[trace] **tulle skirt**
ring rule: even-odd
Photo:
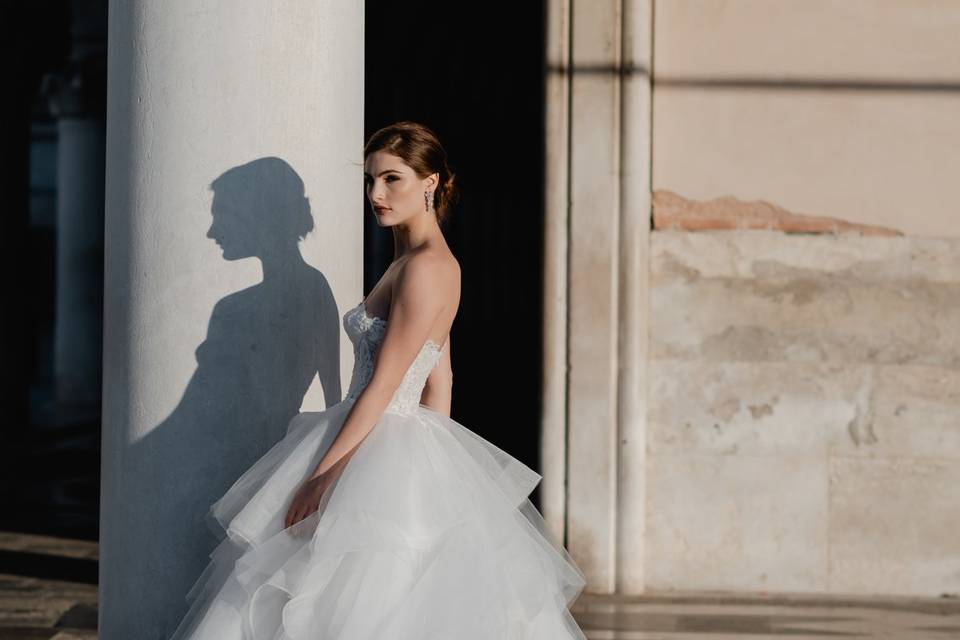
[[[528,497],[542,476],[457,422],[422,405],[411,414],[386,411],[324,495],[317,512],[284,530],[284,518],[294,493],[310,475],[338,433],[354,400],[349,398],[321,412],[301,412],[290,421],[285,437],[244,473],[208,512],[208,523],[221,540],[210,555],[211,560],[186,597],[190,607],[171,640],[586,640],[567,608],[583,590],[586,580],[565,549],[553,539],[541,516]]]

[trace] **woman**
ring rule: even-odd
[[[583,590],[585,579],[564,548],[552,539],[541,516],[527,497],[542,476],[449,417],[452,378],[449,332],[460,301],[460,269],[440,229],[454,194],[454,179],[439,141],[429,127],[406,121],[383,128],[372,136],[364,148],[366,193],[380,225],[393,227],[395,259],[369,295],[342,318],[356,358],[346,398],[322,412],[301,412],[290,421],[285,437],[244,473],[210,509],[210,523],[224,539],[211,554],[211,561],[188,595],[192,605],[171,640],[361,640],[481,640],[586,638],[566,608]]]

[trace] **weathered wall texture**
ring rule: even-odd
[[[955,179],[960,158],[960,37],[960,3],[950,0],[658,0],[655,5],[652,179],[654,190],[667,189],[697,201],[732,195],[742,200],[764,200],[790,211],[894,228],[915,236],[960,237],[956,204],[960,199],[960,180]]]
[[[960,191],[960,2],[945,0],[648,0],[582,3],[549,0],[548,43],[543,462],[545,514],[588,577],[588,591],[630,593],[662,589],[924,595],[960,592],[960,510],[952,493],[960,486]],[[651,239],[636,218],[652,214]]]
[[[957,494],[960,483],[960,239],[783,234],[777,231],[654,232],[651,237],[651,358],[648,426],[646,579],[648,589],[703,589],[935,595],[960,592],[960,523]]]

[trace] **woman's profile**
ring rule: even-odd
[[[440,229],[455,197],[455,178],[435,132],[421,124],[403,120],[373,133],[364,148],[364,188],[379,225],[393,230],[394,259],[370,293],[341,318],[356,357],[346,398],[322,411],[298,413],[287,425],[286,435],[244,473],[209,510],[209,522],[221,540],[205,570],[187,596],[191,606],[170,640],[481,640],[586,638],[567,609],[585,586],[585,578],[562,545],[552,539],[541,516],[528,498],[542,476],[449,417],[453,379],[450,332],[460,302],[460,268]],[[513,421],[508,404],[503,405],[502,419]]]

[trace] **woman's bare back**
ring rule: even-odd
[[[364,310],[370,316],[388,321],[392,302],[393,288],[399,271],[408,261],[422,257],[431,256],[435,259],[439,257],[441,268],[448,272],[449,277],[442,279],[449,284],[444,297],[449,301],[431,329],[429,338],[446,349],[449,334],[459,306],[460,294],[460,270],[459,263],[449,250],[444,247],[444,250],[432,249],[423,250],[400,258],[391,263],[383,275],[363,301]]]

